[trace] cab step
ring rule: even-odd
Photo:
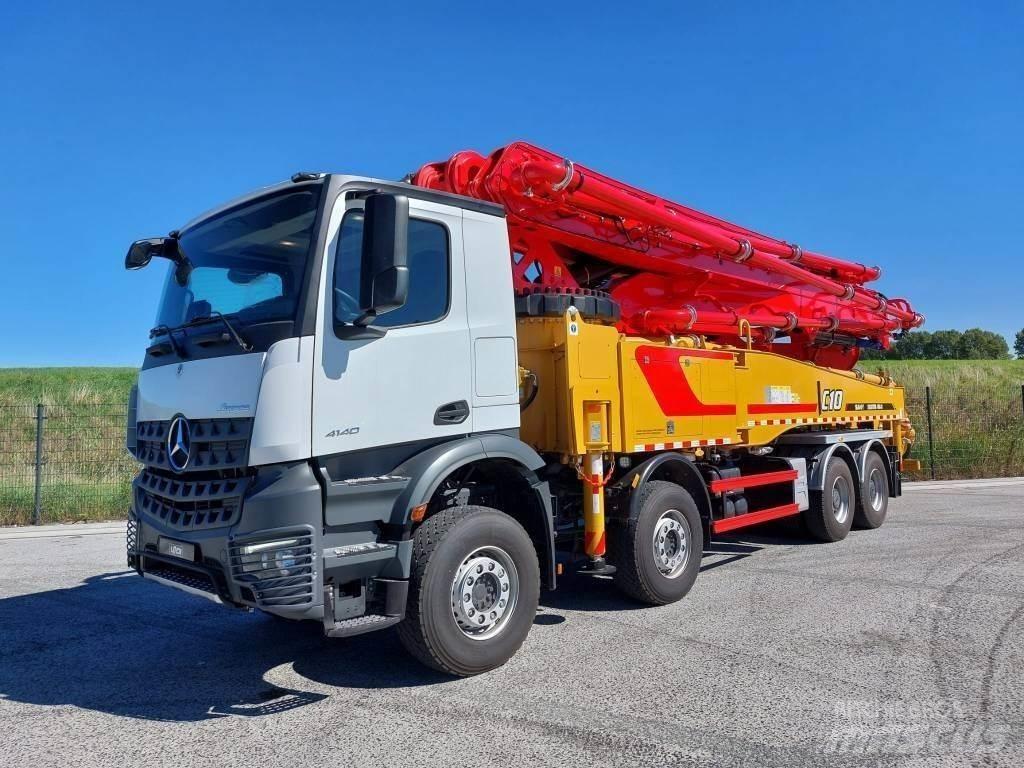
[[[333,638],[348,637],[385,628],[396,624],[402,620],[402,616],[366,615],[335,622],[331,624],[325,624],[325,636]]]

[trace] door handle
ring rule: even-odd
[[[465,400],[461,400],[448,403],[441,406],[435,411],[433,423],[436,425],[451,425],[463,423],[468,417],[470,412],[469,404]]]

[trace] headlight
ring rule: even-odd
[[[292,574],[303,554],[301,547],[295,547],[300,543],[298,539],[293,538],[248,545],[240,548],[241,560],[239,564],[242,573],[257,573],[269,570],[278,570],[281,576],[288,576]]]
[[[271,568],[279,570],[282,576],[288,576],[294,572],[288,569],[294,569],[297,565],[300,554],[298,550],[292,549],[285,549],[270,553],[266,553],[260,556],[265,568]]]
[[[239,549],[242,555],[250,555],[267,551],[279,548],[292,547],[300,543],[298,539],[294,538],[264,542],[243,546]]]

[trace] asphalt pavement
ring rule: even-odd
[[[608,581],[571,577],[543,599],[532,633],[518,655],[502,669],[471,679],[450,679],[420,667],[404,653],[393,631],[342,640],[324,640],[318,628],[235,611],[143,580],[124,568],[123,525],[0,529],[0,765],[21,766],[460,766],[671,766],[1024,765],[1024,480],[912,484],[879,531],[855,531],[841,544],[812,544],[795,523],[780,523],[714,542],[692,593],[677,605],[647,609],[622,598]]]

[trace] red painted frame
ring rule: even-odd
[[[709,484],[709,488],[712,493],[720,493],[726,491],[770,485],[795,480],[798,476],[797,470],[790,469],[753,475],[718,479],[714,480]]]
[[[800,513],[797,503],[791,503],[759,511],[713,521],[712,528],[712,533],[721,533],[794,515]]]

